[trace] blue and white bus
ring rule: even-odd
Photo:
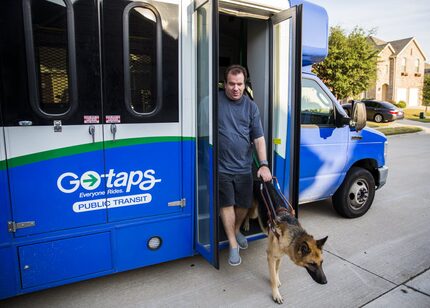
[[[302,67],[321,61],[327,54],[327,14],[323,8],[304,1],[178,0],[1,0],[0,8],[0,299],[69,283],[199,254],[218,268],[218,250],[224,236],[218,229],[217,186],[217,106],[218,84],[225,68],[234,63],[243,64],[249,71],[253,96],[259,107],[268,143],[270,165],[291,203],[296,205],[300,202],[319,200],[339,193],[339,189],[352,189],[357,198],[340,206],[367,210],[372,201],[374,190],[385,182],[384,137],[366,129],[359,132],[332,95],[314,75],[302,72]],[[352,167],[367,170],[375,182],[359,187],[367,178],[351,178],[355,184],[344,188]],[[301,109],[302,88],[308,100],[318,100],[319,108]],[[264,237],[255,223],[247,234],[250,240]],[[372,142],[371,151],[364,143]]]

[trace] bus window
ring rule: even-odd
[[[157,32],[157,23],[160,22],[158,16],[151,9],[144,7],[132,7],[128,13],[128,28],[128,48],[125,48],[125,54],[129,58],[125,60],[126,97],[133,113],[141,115],[148,115],[155,112],[160,106],[162,100],[157,100],[158,95],[162,95],[157,90],[157,83],[161,82],[161,76],[157,75],[157,55],[161,52],[158,50],[157,41],[162,39]],[[128,76],[129,82],[126,81]]]
[[[69,64],[70,51],[69,48],[69,36],[68,29],[70,12],[68,12],[68,4],[62,0],[53,1],[49,0],[31,2],[31,9],[26,5],[27,10],[25,11],[28,28],[32,31],[26,33],[27,49],[27,58],[29,61],[29,77],[30,85],[33,89],[33,100],[32,104],[34,109],[43,115],[61,115],[70,110],[71,104],[71,82]]]

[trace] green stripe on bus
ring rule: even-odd
[[[25,165],[33,163],[57,158],[95,151],[102,150],[104,146],[106,149],[144,144],[185,141],[195,140],[195,138],[193,137],[162,136],[164,137],[152,137],[134,138],[115,140],[116,141],[98,142],[94,143],[61,148],[17,157],[8,159],[8,167],[11,168]],[[0,161],[0,170],[7,169],[6,161]]]
[[[7,161],[3,160],[1,161],[0,162],[0,170],[2,170],[6,169],[7,165],[6,167],[6,162]]]

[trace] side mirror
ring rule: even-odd
[[[352,110],[350,126],[354,128],[357,132],[361,131],[366,125],[366,119],[367,117],[365,104],[361,102],[353,102],[352,106]]]

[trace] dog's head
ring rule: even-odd
[[[327,280],[322,266],[323,261],[322,248],[326,241],[328,237],[316,240],[310,235],[306,234],[305,236],[302,236],[296,241],[294,249],[294,255],[293,262],[300,266],[304,267],[308,272],[315,282],[322,284],[326,284]]]

